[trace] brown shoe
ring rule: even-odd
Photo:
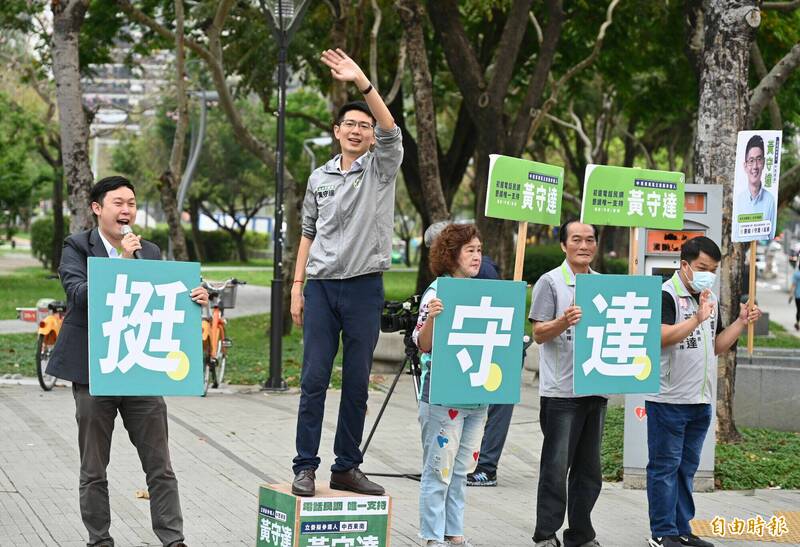
[[[369,480],[365,474],[356,467],[344,472],[332,472],[330,480],[330,488],[337,490],[345,490],[368,495],[384,495],[385,491],[383,487]]]
[[[296,475],[292,484],[291,490],[294,495],[304,497],[313,497],[315,493],[315,469],[301,469]]]

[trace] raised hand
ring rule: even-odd
[[[335,50],[328,49],[322,53],[321,60],[331,69],[331,73],[334,78],[340,81],[351,81],[357,83],[362,82],[367,80],[366,76],[357,63],[342,50],[338,48]]]
[[[701,293],[700,298],[700,302],[698,310],[696,314],[700,322],[703,322],[713,315],[715,307],[715,301],[713,295],[709,289],[704,289]]]

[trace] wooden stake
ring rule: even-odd
[[[749,276],[748,299],[747,309],[749,314],[754,304],[755,306],[756,290],[756,251],[757,241],[750,241],[749,266]],[[752,323],[748,323],[747,347],[748,355],[752,356],[754,344],[754,329],[755,325]]]
[[[629,253],[628,262],[629,266],[628,270],[630,275],[636,275],[638,268],[638,251],[639,227],[630,227],[629,246]]]
[[[528,227],[528,222],[519,222],[518,229],[514,275],[513,279],[519,282],[522,278],[524,259]]]

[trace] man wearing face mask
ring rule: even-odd
[[[762,314],[755,305],[750,311],[743,303],[735,322],[723,330],[720,323],[718,300],[712,292],[721,255],[719,247],[709,238],[702,236],[687,241],[681,248],[681,268],[662,286],[661,369],[659,394],[646,397],[646,406],[648,441],[647,490],[652,538],[648,541],[651,547],[678,547],[684,545],[700,547],[713,547],[712,543],[693,535],[689,524],[695,513],[692,491],[693,479],[699,463],[704,440],[711,421],[717,375],[717,356],[733,347],[748,323],[756,321]]]

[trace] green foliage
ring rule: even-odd
[[[800,433],[753,428],[739,428],[743,438],[741,442],[728,444],[718,443],[716,447],[715,468],[715,487],[727,490],[738,490],[777,487],[785,489],[800,489]],[[608,407],[601,453],[604,481],[622,481],[623,475],[624,407]]]
[[[559,243],[530,246],[526,249],[524,261],[524,278],[529,284],[534,285],[543,274],[557,267],[564,261],[565,257],[564,253]]]
[[[269,357],[270,347],[268,331],[269,325],[269,314],[230,319],[227,327],[226,336],[232,340],[226,371],[226,381],[232,384],[245,384],[254,385],[265,382],[269,374]],[[283,377],[291,388],[299,386],[303,352],[302,331],[294,328],[291,335],[282,338]],[[341,387],[342,350],[341,346],[334,361],[334,368],[330,384],[336,388]]]
[[[718,488],[733,490],[778,487],[784,489],[800,489],[800,433],[754,428],[740,428],[742,442],[727,444],[719,443],[716,448],[715,479]]]
[[[754,336],[754,346],[757,347],[783,348],[788,349],[800,349],[800,338],[786,331],[786,329],[774,321],[769,321],[769,328],[770,336]],[[739,339],[739,348],[747,348],[747,330],[745,329],[744,333]]]
[[[208,262],[219,262],[233,259],[235,252],[235,244],[230,235],[226,232],[220,230],[214,231],[202,232],[202,244],[205,255]],[[168,244],[169,236],[167,227],[156,227],[137,231],[143,238],[156,244],[164,253],[168,248]],[[198,259],[194,251],[193,236],[191,230],[183,228],[190,261],[197,261]]]
[[[0,375],[5,374],[20,374],[27,377],[36,377],[35,358],[35,354],[37,338],[35,334],[9,334],[7,335],[0,335]]]
[[[50,269],[52,266],[53,258],[54,220],[52,216],[47,216],[36,220],[31,225],[30,231],[31,249],[31,253],[35,258],[41,262],[44,267]],[[70,220],[68,216],[64,216],[64,225],[69,226]]]
[[[64,299],[65,295],[60,282],[56,279],[50,279],[51,272],[45,269],[32,269],[28,271],[0,276],[0,319],[16,319],[15,307],[33,307],[40,298]]]
[[[628,260],[624,258],[605,258],[605,271],[601,273],[612,274],[628,274]]]
[[[601,448],[601,459],[603,480],[612,482],[621,481],[623,477],[623,457],[624,435],[624,406],[608,406],[606,415],[603,438]]]

